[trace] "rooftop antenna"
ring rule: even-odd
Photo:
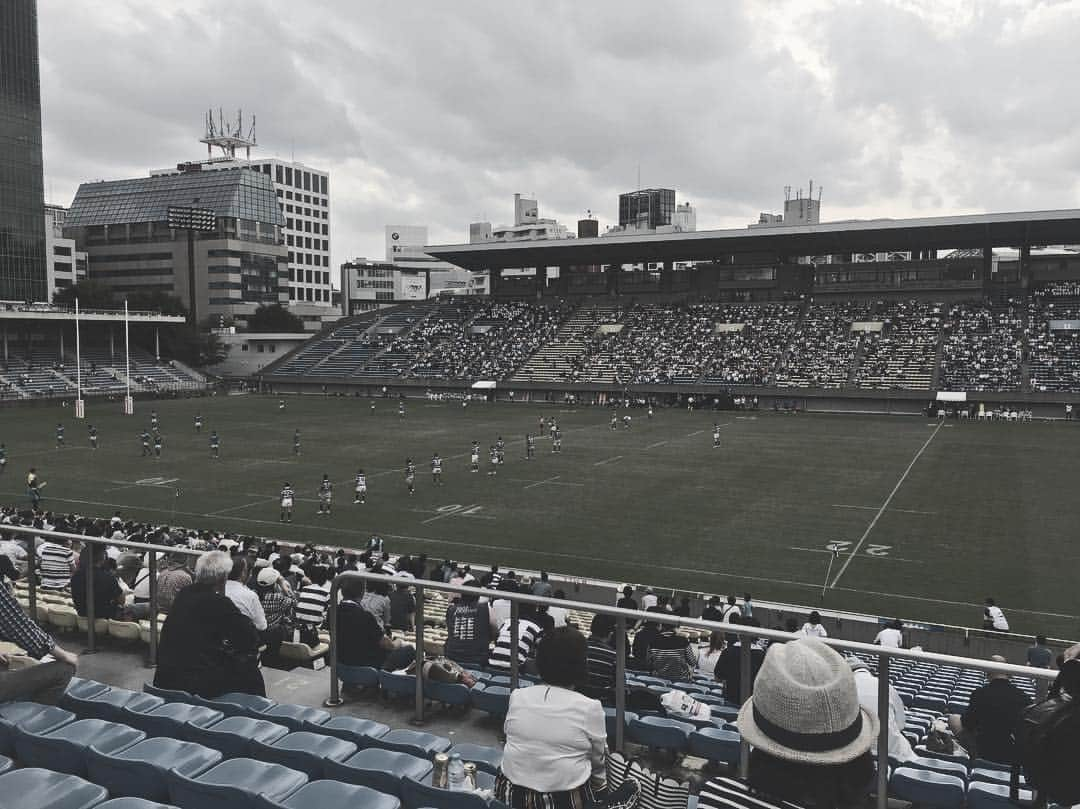
[[[785,185],[784,188],[785,197],[785,201],[790,201],[792,187],[789,185]]]
[[[823,187],[819,186],[818,195],[818,200],[820,206],[821,197],[823,191]]]
[[[811,178],[809,181],[809,190],[808,197],[812,202],[813,196],[813,181]]]
[[[641,185],[641,170],[640,163],[638,163],[637,168],[637,190],[640,191],[642,186]]]
[[[243,148],[245,159],[250,160],[250,154],[251,148],[256,146],[254,115],[247,133],[244,133],[242,109],[238,111],[235,127],[225,122],[223,110],[219,108],[216,119],[212,108],[207,111],[205,122],[205,136],[199,140],[207,145],[209,159],[213,156],[213,150],[216,146],[227,159],[237,159],[237,151]]]

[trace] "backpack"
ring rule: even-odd
[[[1080,749],[1080,701],[1060,695],[1025,708],[1015,734],[1016,762],[1012,769],[1010,796],[1014,802],[1018,799],[1021,768],[1029,786],[1038,791],[1037,807],[1051,801],[1067,806],[1080,802],[1080,779],[1077,775],[1077,753]]]

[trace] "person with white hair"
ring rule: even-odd
[[[906,723],[906,709],[896,689],[890,683],[889,688],[889,758],[903,762],[918,758],[902,731]],[[866,662],[858,657],[849,657],[847,661],[854,675],[860,703],[866,711],[878,717],[877,701],[879,684],[878,679],[870,670]]]
[[[770,646],[754,685],[754,693],[740,709],[737,722],[741,736],[752,745],[748,782],[722,777],[709,780],[700,791],[698,806],[702,809],[768,809],[797,806],[819,809],[852,809],[863,806],[875,768],[870,752],[878,736],[878,719],[861,705],[853,672],[840,654],[815,637]]]
[[[194,582],[178,593],[161,631],[154,683],[157,687],[182,690],[208,698],[231,692],[242,692],[265,696],[265,685],[258,666],[259,637],[252,622],[225,593],[226,583],[233,567],[232,559],[224,551],[211,551],[200,556],[196,562]]]

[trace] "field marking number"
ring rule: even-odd
[[[889,552],[893,546],[877,544],[868,544],[864,551],[867,555],[876,556],[889,556]],[[827,551],[839,553],[845,553],[851,548],[854,543],[850,541],[834,541],[825,546]]]
[[[135,481],[135,485],[148,486],[155,486],[164,485],[177,482],[180,478],[167,478],[158,476],[140,479]]]

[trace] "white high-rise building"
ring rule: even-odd
[[[88,262],[86,252],[76,250],[76,243],[74,239],[64,237],[63,229],[68,209],[57,205],[45,204],[45,221],[47,276],[47,286],[51,300],[59,289],[72,286],[86,278]]]

